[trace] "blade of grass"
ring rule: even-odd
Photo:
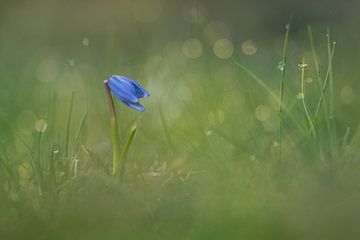
[[[231,59],[236,66],[237,66],[253,79],[273,98],[278,102],[279,102],[279,98],[263,80],[255,74],[249,69],[237,61],[236,59],[232,58]],[[285,113],[289,116],[292,121],[303,134],[305,134],[307,130],[303,128],[297,119],[283,106],[284,113]]]
[[[288,43],[289,35],[291,27],[292,19],[292,15],[291,15],[288,23],[286,26],[286,32],[284,42],[283,52],[282,61],[283,65],[280,84],[279,99],[278,112],[279,110],[279,133],[278,131],[279,139],[279,156],[280,162],[282,159],[282,117],[283,119],[282,112],[283,104],[284,92],[284,88],[286,72],[287,57]]]
[[[74,101],[74,97],[75,93],[73,91],[71,95],[71,96],[69,112],[68,117],[66,131],[65,151],[65,157],[68,158],[69,156],[69,142],[70,134],[71,122],[73,109]]]
[[[334,112],[334,106],[333,108],[334,102],[333,76],[332,63],[333,58],[332,57],[331,51],[330,34],[330,30],[328,26],[327,28],[327,35],[326,33],[327,39],[327,49],[328,55],[329,73],[329,94],[330,98],[329,102],[330,108],[330,118],[333,118]]]
[[[310,110],[306,99],[305,84],[305,70],[307,66],[305,59],[300,64],[301,75],[300,79],[301,83],[301,91],[302,101],[305,112],[310,128],[310,132],[313,136],[315,141],[317,141],[317,137],[313,122],[313,118],[312,118]]]
[[[126,161],[125,160],[130,147],[136,132],[136,130],[137,128],[135,124],[132,129],[131,129],[129,134],[126,140],[122,150],[120,154],[120,159],[121,163],[120,168],[120,178],[122,181],[124,173],[125,169],[125,165]]]
[[[307,26],[309,40],[312,54],[313,59],[315,67],[317,79],[319,83],[319,85],[322,89],[322,82],[320,74],[320,70],[318,60],[317,54],[314,42],[312,31],[312,29],[310,25]]]
[[[7,161],[1,157],[0,158],[0,169],[3,169],[0,172],[3,172],[3,175],[7,178],[14,181],[16,179],[13,170],[12,172],[12,168],[8,165]]]
[[[324,81],[323,85],[322,83],[322,88],[320,97],[317,105],[313,120],[314,123],[316,123],[317,119],[318,119],[320,110],[323,104],[323,102],[325,98],[325,94],[327,89],[329,76],[330,72],[330,66],[328,66],[328,67]],[[331,60],[332,60],[334,55],[335,49],[335,44],[333,44],[333,45],[330,56]]]
[[[38,185],[39,194],[42,195],[43,190],[44,186],[44,180],[43,182],[44,177],[43,172],[41,161],[41,142],[42,132],[37,133],[37,137],[35,147],[35,151],[34,164],[36,177]]]
[[[56,149],[55,145],[53,143],[51,150],[50,155],[49,172],[51,181],[54,186],[56,186],[56,176],[55,167]]]
[[[84,132],[85,127],[87,119],[87,110],[83,115],[75,138],[75,143],[74,147],[73,156],[75,156],[78,152],[80,147],[80,143],[82,136]]]
[[[344,152],[345,152],[345,149],[349,141],[351,130],[351,128],[349,127],[347,127],[346,131],[343,138],[342,143],[341,151]]]
[[[171,137],[169,133],[168,128],[166,124],[162,109],[160,103],[158,103],[159,113],[162,126],[164,130],[165,139],[166,141],[173,151],[175,151],[174,145],[173,145]]]
[[[330,30],[328,26],[327,28],[327,35],[326,33],[327,39],[327,51],[328,55],[329,75],[329,102],[330,114],[328,119],[329,123],[329,134],[331,146],[331,151],[333,159],[336,161],[338,153],[338,148],[336,144],[336,140],[337,138],[335,129],[335,125],[334,118],[335,120],[334,103],[334,92],[333,73],[332,64],[333,58],[331,48],[331,43]],[[333,46],[335,46],[335,42],[333,42]]]

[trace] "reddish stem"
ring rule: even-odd
[[[112,97],[108,82],[108,80],[104,80],[105,87],[107,96],[108,97],[109,107],[111,112],[112,118],[113,116],[116,120],[116,115],[114,102]]]

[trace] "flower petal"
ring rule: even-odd
[[[138,111],[144,112],[145,110],[144,106],[143,106],[138,102],[134,103],[132,102],[128,102],[122,101],[123,103],[129,107]]]
[[[136,96],[139,98],[149,97],[150,95],[138,82],[128,77],[124,76],[122,77],[130,82],[129,83],[133,86],[133,88],[135,91]]]
[[[139,101],[138,97],[136,96],[136,92],[133,87],[129,84],[127,80],[123,79],[121,76],[117,76],[113,75],[108,81],[110,90],[111,90],[120,101],[125,102],[131,102],[135,103]]]

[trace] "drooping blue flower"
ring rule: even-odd
[[[139,111],[143,111],[146,109],[140,104],[139,99],[144,98],[150,96],[150,95],[139,83],[134,80],[130,78],[125,76],[121,76],[113,75],[107,80],[105,80],[105,82],[116,97],[116,98],[129,107]]]

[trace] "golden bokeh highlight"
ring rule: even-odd
[[[223,38],[224,39],[220,39],[215,42],[213,48],[214,53],[217,57],[222,59],[226,59],[232,56],[233,52],[234,52],[234,48],[233,44],[229,39]]]
[[[42,133],[46,131],[47,129],[47,121],[43,119],[40,119],[36,121],[35,126],[35,130],[38,132]]]
[[[268,106],[264,105],[260,105],[256,107],[255,111],[255,115],[256,119],[263,122],[269,120],[269,119],[271,116],[271,110]]]
[[[182,46],[182,51],[185,56],[192,59],[195,59],[201,56],[203,51],[203,46],[200,40],[199,40],[195,38],[191,38],[186,40],[185,40]]]
[[[258,50],[256,44],[251,40],[247,40],[243,42],[241,46],[241,50],[244,54],[249,55],[254,55],[257,51]]]

